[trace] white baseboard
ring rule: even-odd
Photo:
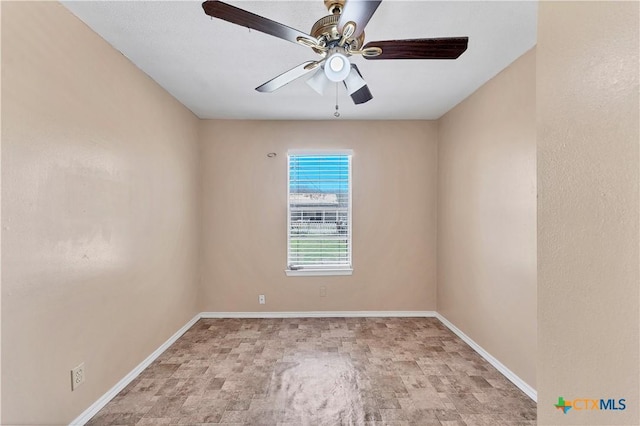
[[[302,311],[298,312],[202,312],[199,318],[313,318],[360,317],[435,317],[437,312],[431,311]]]
[[[537,402],[537,392],[531,387],[440,314],[434,311],[303,311],[299,312],[202,312],[198,314],[187,323],[108,391],[75,419],[71,422],[69,426],[81,426],[85,424],[169,347],[201,318],[310,318],[365,317],[435,317],[476,351],[480,355],[492,365],[533,400]]]
[[[537,402],[537,391],[525,382],[478,344],[439,313],[434,315],[448,328],[459,337],[508,379],[534,401]]]
[[[85,424],[122,390],[130,383],[146,368],[166,350],[170,346],[189,329],[200,319],[199,313],[174,334],[157,349],[101,397],[75,419],[70,424],[70,426],[81,426]]]

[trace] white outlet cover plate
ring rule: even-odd
[[[71,383],[72,391],[84,383],[85,379],[85,367],[84,363],[81,363],[81,364],[71,370]]]

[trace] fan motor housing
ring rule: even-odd
[[[340,18],[340,14],[331,14],[333,15],[328,15],[318,20],[311,28],[310,35],[318,39],[323,37],[326,41],[327,47],[331,47],[340,41],[341,37],[337,29],[337,26]],[[358,38],[349,42],[351,49],[358,50],[364,43],[365,34],[363,33]]]

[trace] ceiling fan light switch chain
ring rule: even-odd
[[[340,116],[338,101],[338,84],[336,84],[336,102],[334,116],[335,118],[339,118]]]

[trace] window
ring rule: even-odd
[[[288,252],[287,275],[347,275],[352,273],[351,222],[351,151],[314,152],[290,151],[288,155]]]

